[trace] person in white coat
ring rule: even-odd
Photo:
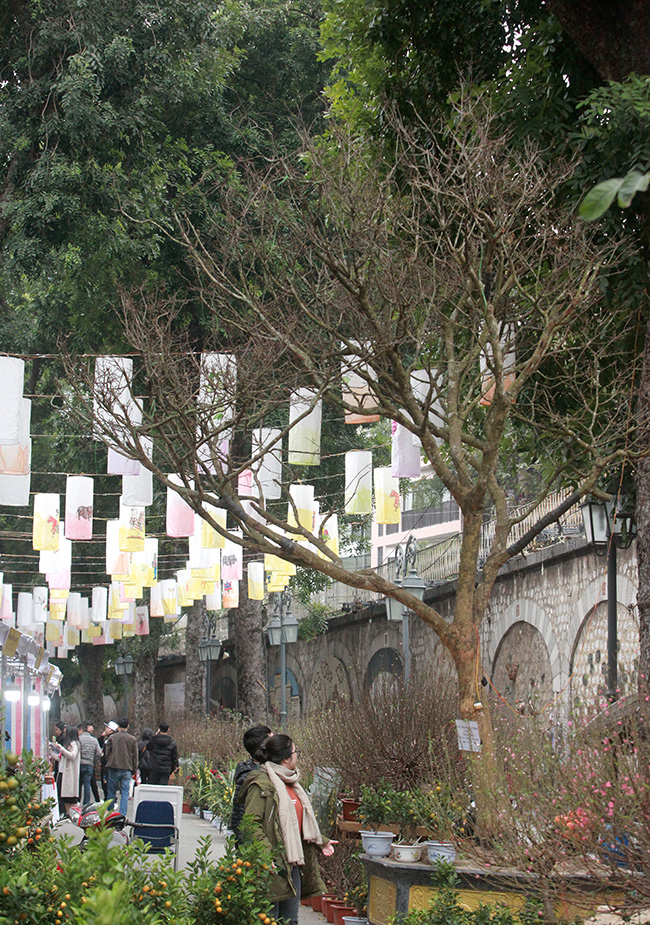
[[[66,808],[78,802],[79,792],[80,760],[81,756],[78,731],[76,727],[71,725],[66,725],[61,744],[54,744],[50,746],[52,755],[59,763],[58,768],[60,788],[60,798]]]

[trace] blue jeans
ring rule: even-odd
[[[85,805],[91,802],[91,781],[94,775],[94,766],[81,764],[80,767],[80,785],[82,801],[82,805]]]
[[[128,807],[129,791],[132,772],[127,769],[122,769],[108,768],[108,787],[107,798],[113,808],[116,792],[120,789],[120,797],[119,812],[126,816]]]
[[[300,906],[301,892],[301,884],[300,868],[297,864],[291,868],[291,876],[294,887],[297,894],[275,904],[273,911],[273,917],[286,925],[298,925],[298,919]]]

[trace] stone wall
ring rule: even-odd
[[[607,655],[607,603],[606,558],[597,558],[578,536],[509,563],[503,570],[495,586],[481,633],[484,671],[499,693],[514,709],[524,712],[554,711],[564,718],[572,705],[593,705],[604,690]],[[328,632],[315,640],[299,642],[286,648],[289,679],[287,698],[290,711],[303,713],[321,707],[338,695],[357,699],[375,685],[403,672],[402,624],[388,622],[382,602],[365,609],[332,618]],[[638,624],[636,616],[636,562],[633,549],[618,554],[619,685],[624,692],[635,687],[638,655]],[[452,671],[450,660],[432,630],[415,617],[410,622],[412,673]],[[445,617],[452,615],[455,585],[451,581],[432,590],[432,598]],[[279,652],[267,650],[270,696],[276,708],[279,700]],[[228,664],[213,668],[213,691],[233,673]]]

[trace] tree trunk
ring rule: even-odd
[[[144,728],[149,727],[156,728],[158,719],[156,711],[155,696],[155,669],[157,661],[157,651],[151,651],[135,656],[134,687],[134,716],[133,725],[130,731],[138,737]]]
[[[262,602],[248,599],[246,581],[241,581],[240,586],[240,604],[235,613],[235,634],[237,673],[238,711],[252,722],[265,722],[267,717],[267,699],[265,669],[265,655],[263,631],[263,615]]]
[[[638,570],[638,589],[637,598],[639,613],[640,656],[639,673],[639,688],[644,693],[650,691],[650,457],[646,456],[638,462],[636,470],[636,516],[638,533],[636,543]],[[650,322],[647,323],[645,338],[644,361],[642,367],[637,409],[640,432],[646,447],[650,447]]]
[[[82,720],[93,724],[97,730],[101,731],[105,720],[103,696],[103,681],[102,674],[104,658],[104,647],[90,644],[83,644],[76,648],[81,675],[83,706],[83,713]]]
[[[186,658],[185,703],[185,711],[192,715],[200,716],[205,714],[205,706],[203,693],[205,669],[200,660],[198,647],[204,631],[205,613],[205,601],[202,599],[194,602],[192,606],[187,612],[187,619],[185,636]]]

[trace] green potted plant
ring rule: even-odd
[[[428,858],[432,864],[439,860],[454,862],[456,855],[456,849],[452,841],[452,837],[463,817],[463,808],[458,797],[444,781],[440,781],[428,790],[420,791],[415,800],[414,812],[417,823],[429,831],[431,837],[426,842]]]
[[[418,792],[403,791],[394,793],[392,799],[392,806],[391,821],[397,824],[399,831],[397,840],[393,847],[393,855],[395,860],[407,863],[413,863],[419,861],[422,855],[423,847],[415,835],[415,831],[418,820],[417,804]]]
[[[375,788],[363,785],[360,790],[360,804],[357,812],[360,823],[364,828],[359,832],[365,853],[372,857],[385,857],[389,855],[394,837],[394,833],[385,831],[379,832],[380,826],[385,825],[392,813],[395,792],[391,784],[382,778]]]

